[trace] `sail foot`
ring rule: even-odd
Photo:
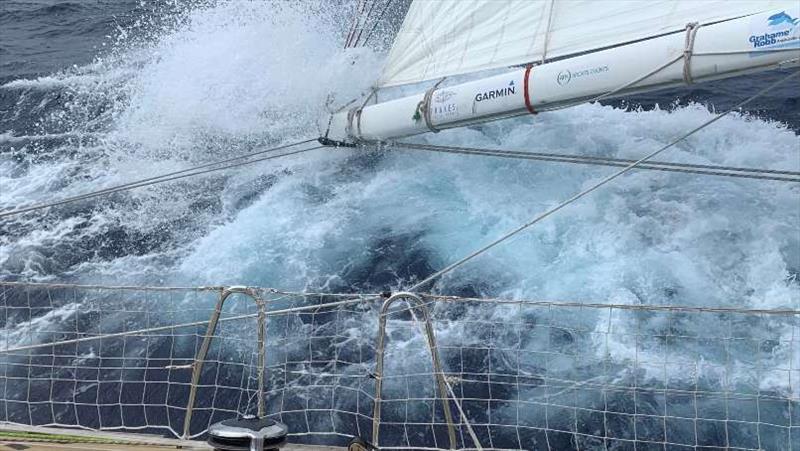
[[[770,19],[782,14],[792,17],[800,17],[799,6],[791,9],[770,12],[700,27],[687,27],[686,33],[678,33],[537,66],[522,68],[506,73],[451,86],[435,87],[426,92],[334,114],[331,119],[327,138],[340,142],[381,141],[504,118],[563,108],[602,98],[614,98],[636,93],[724,78],[796,64],[800,56],[800,25],[789,21],[777,21]]]

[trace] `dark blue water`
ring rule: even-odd
[[[82,65],[92,61],[121,29],[131,29],[137,20],[144,17],[151,17],[156,10],[160,13],[169,11],[164,5],[154,6],[154,2],[143,2],[131,0],[110,0],[68,1],[4,0],[0,6],[0,84],[23,78],[32,78],[53,73],[75,65]],[[3,111],[8,111],[10,104],[4,104]]]

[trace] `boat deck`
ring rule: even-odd
[[[130,445],[123,445],[87,444],[83,443],[69,444],[48,443],[28,442],[12,442],[10,443],[4,443],[0,444],[0,451],[43,451],[66,450],[99,451],[131,451],[154,450],[161,450],[178,449],[170,446]]]
[[[107,451],[164,451],[173,449],[194,450],[213,450],[210,446],[202,441],[170,439],[151,435],[88,431],[39,427],[1,425],[0,430],[0,451],[52,451],[56,450]],[[343,451],[344,448],[290,444],[283,447],[281,451]]]
[[[67,450],[71,451],[75,450],[90,451],[162,451],[174,449],[183,449],[212,450],[206,444],[199,442],[190,446],[180,445],[124,445],[102,444],[88,444],[84,443],[68,444],[15,441],[16,442],[0,442],[0,451],[44,451]],[[337,451],[345,449],[339,448],[301,445],[288,445],[281,449],[283,451]]]

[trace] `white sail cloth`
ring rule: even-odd
[[[690,21],[705,24],[775,9],[787,2],[779,0],[651,0],[647,1],[617,0],[414,0],[389,55],[378,86],[393,86],[435,79],[442,77],[516,65],[595,50],[682,30]]]

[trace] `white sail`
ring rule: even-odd
[[[365,104],[334,113],[327,122],[326,139],[341,142],[380,141],[520,115],[560,109],[598,98],[611,98],[675,86],[725,78],[760,71],[800,65],[800,4],[793,0],[755,2],[759,5],[774,5],[774,9],[699,26],[680,25],[681,32],[663,34],[670,28],[665,25],[654,27],[660,34],[651,38],[549,61],[534,67],[527,66],[465,82],[437,84],[423,92],[375,104]],[[483,66],[468,59],[455,59],[445,56],[450,72],[430,69],[419,73],[413,81],[456,71],[488,67],[485,59]],[[735,8],[745,3],[722,2],[733,7],[705,13],[707,17],[725,17],[743,11]],[[632,8],[627,14],[633,16],[639,4],[660,5],[665,2],[630,1],[624,3]],[[672,2],[674,14],[688,7],[685,2]],[[554,40],[551,50],[557,54],[566,47]],[[463,30],[465,36],[475,36],[470,30]],[[553,5],[574,4],[557,0]],[[606,13],[610,14],[612,2],[597,2],[610,5]],[[700,22],[696,15],[691,21],[681,16],[690,22]],[[398,42],[395,46],[397,54],[402,44]],[[500,61],[498,52],[492,61]],[[716,2],[703,2],[708,7]]]
[[[391,50],[378,86],[394,86],[484,70],[500,68],[591,51],[683,30],[689,22],[697,22],[702,25],[772,10],[787,3],[777,0],[487,0],[414,0]]]

